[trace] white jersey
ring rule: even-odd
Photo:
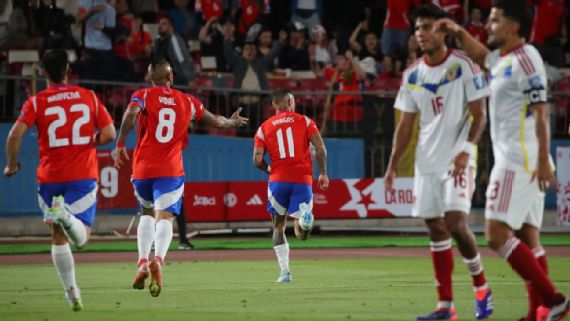
[[[448,170],[453,159],[461,150],[467,138],[470,126],[468,107],[467,103],[489,96],[489,89],[480,68],[461,51],[448,48],[448,55],[440,65],[429,65],[425,59],[420,59],[404,72],[402,84],[395,102],[395,108],[405,112],[416,112],[420,114],[420,124],[418,144],[416,148],[415,161],[417,170],[424,174]]]
[[[529,173],[533,172],[536,166],[538,157],[538,141],[535,130],[535,119],[528,105],[547,102],[547,78],[543,62],[537,50],[532,45],[522,45],[501,56],[498,49],[486,55],[485,66],[489,72],[491,94],[489,108],[491,135],[495,160],[495,166],[499,168],[511,168],[515,167],[523,169]]]

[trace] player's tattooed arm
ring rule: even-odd
[[[266,162],[264,158],[265,153],[265,149],[257,147],[255,149],[254,147],[253,158],[253,163],[256,167],[265,172],[270,175],[270,167]]]
[[[7,162],[3,172],[5,176],[11,176],[17,173],[20,168],[20,164],[16,161],[20,150],[23,135],[28,130],[28,125],[22,122],[16,122],[13,126],[7,138],[6,145],[6,150]]]
[[[240,116],[242,109],[241,107],[234,112],[230,118],[227,118],[223,116],[213,114],[207,110],[205,110],[203,115],[200,119],[200,123],[201,122],[206,125],[211,127],[222,128],[237,128],[242,127],[248,124],[249,120],[250,119]]]
[[[124,142],[128,134],[133,128],[135,124],[137,116],[141,109],[137,104],[130,104],[125,112],[123,116],[118,139],[118,142]]]
[[[323,191],[328,189],[329,184],[329,180],[327,172],[327,151],[322,138],[320,134],[315,134],[310,137],[310,142],[315,146],[317,163],[318,163],[320,171],[318,182],[319,186]]]

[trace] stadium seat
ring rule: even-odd
[[[37,50],[9,50],[8,55],[8,73],[17,74],[27,76],[34,75],[34,71],[37,63],[39,63],[39,54]]]
[[[279,89],[283,88],[293,90],[297,89],[298,85],[297,86],[297,81],[296,79],[286,78],[274,78],[272,79],[268,79],[268,84],[270,89],[273,90]]]
[[[210,72],[216,71],[217,67],[217,64],[216,57],[212,56],[204,56],[200,57],[200,65],[201,71]]]

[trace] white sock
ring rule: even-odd
[[[165,219],[161,219],[156,225],[155,248],[155,257],[160,257],[164,261],[166,255],[173,237],[173,230],[172,221]]]
[[[137,229],[137,240],[139,257],[139,261],[144,260],[148,261],[148,259],[155,237],[155,218],[151,216],[147,215],[141,215],[139,223]]]
[[[289,245],[290,244],[287,243],[279,245],[273,247],[277,256],[278,261],[281,271],[281,273],[286,273],[290,272],[289,265]]]
[[[60,224],[69,240],[73,243],[72,244],[80,248],[86,244],[87,240],[87,234],[85,226],[80,220],[70,213],[64,217],[66,218],[60,220]]]
[[[76,281],[74,267],[74,259],[68,242],[64,245],[57,245],[53,244],[51,249],[52,259],[64,288],[66,291],[72,287],[77,291],[79,290],[77,286]]]

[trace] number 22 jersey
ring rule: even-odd
[[[132,178],[137,179],[143,179],[163,177],[175,177],[184,176],[182,157],[182,149],[188,145],[188,130],[191,120],[200,120],[205,111],[203,104],[194,97],[165,86],[156,86],[139,90],[132,95],[131,104],[139,106],[141,110],[138,116],[138,139],[133,158],[133,171]]]
[[[94,147],[94,135],[97,129],[101,129],[113,123],[112,119],[104,106],[94,92],[81,87],[64,84],[59,84],[50,87],[29,98],[24,104],[17,122],[25,123],[30,129],[34,124],[37,126],[40,164],[37,169],[37,182],[42,183],[57,183],[88,179],[98,179],[98,167],[96,151]]]

